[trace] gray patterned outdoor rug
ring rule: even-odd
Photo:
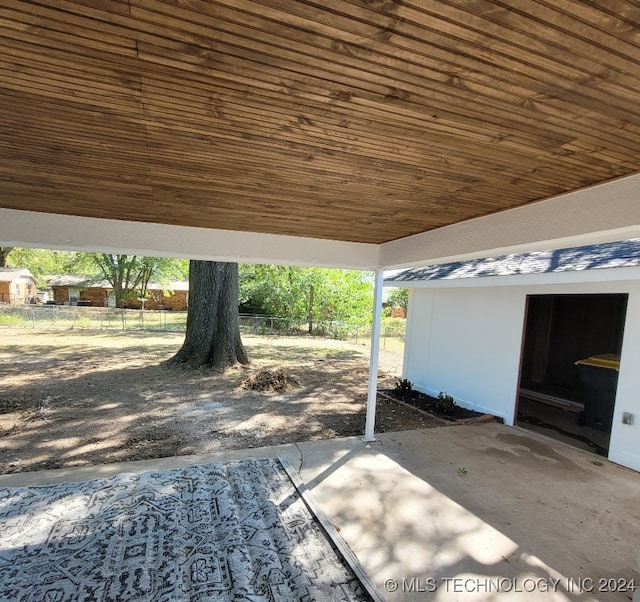
[[[140,601],[176,602],[243,601],[346,601],[371,599],[356,576],[337,552],[278,460],[251,459],[235,462],[209,464],[174,470],[119,475],[104,479],[39,487],[0,488],[0,600],[13,602]]]

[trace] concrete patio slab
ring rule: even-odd
[[[186,456],[123,464],[114,464],[0,476],[0,486],[34,485],[101,477],[119,472],[164,469],[211,461],[285,455],[299,472],[313,494],[389,601],[517,600],[578,601],[601,600],[632,600],[631,581],[638,583],[637,556],[640,545],[640,475],[597,456],[516,428],[493,423],[381,434],[373,444],[357,438],[335,439],[256,449],[238,450],[204,456]]]

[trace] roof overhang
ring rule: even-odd
[[[449,226],[382,245],[380,263],[386,269],[404,268],[529,251],[558,249],[602,242],[610,242],[640,237],[640,175],[634,175],[514,209]]]
[[[421,288],[506,286],[524,284],[528,285],[560,282],[595,282],[638,279],[640,275],[640,238],[593,244],[553,250],[535,251],[446,263],[389,272],[385,273],[385,285],[392,287]]]
[[[25,280],[29,280],[35,284],[37,284],[37,280],[31,273],[28,269],[22,268],[17,268],[15,269],[0,271],[0,282],[10,283],[19,282],[24,282]]]
[[[0,246],[21,246],[96,252],[116,252],[133,254],[248,263],[265,263],[367,270],[378,269],[393,269],[535,250],[550,250],[594,243],[621,240],[640,236],[640,175],[634,175],[555,198],[383,244],[359,243],[280,235],[69,216],[0,208]]]
[[[369,270],[379,265],[379,245],[336,241],[290,236],[138,222],[80,217],[0,208],[0,246],[38,247],[79,251],[113,253],[247,263],[264,263]]]
[[[441,280],[408,281],[400,282],[387,280],[383,285],[388,288],[433,289],[515,287],[522,286],[531,287],[535,286],[554,285],[609,283],[615,282],[622,284],[620,292],[624,292],[626,288],[623,283],[633,281],[640,282],[640,267],[621,267],[594,270],[558,272],[534,274],[525,274],[449,280],[445,279]]]

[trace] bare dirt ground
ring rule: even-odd
[[[168,333],[87,331],[31,331],[0,328],[0,474],[25,471],[203,453],[364,434],[369,347],[332,340],[301,337],[242,336],[252,361],[250,366],[230,369],[223,374],[209,371],[191,371],[162,364],[179,349],[184,335]],[[426,414],[386,399],[378,400],[376,431],[391,431],[438,426]],[[261,370],[280,368],[298,379],[301,386],[285,393],[256,392],[242,387],[242,382]],[[393,387],[401,370],[402,356],[381,351],[379,387]]]

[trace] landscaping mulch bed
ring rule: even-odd
[[[440,406],[442,405],[438,399],[415,390],[408,392],[402,393],[394,389],[379,390],[379,395],[395,401],[403,403],[422,411],[441,420],[445,423],[456,424],[464,424],[478,422],[487,422],[497,420],[494,416],[467,409],[462,407],[457,404],[447,410],[442,410]]]

